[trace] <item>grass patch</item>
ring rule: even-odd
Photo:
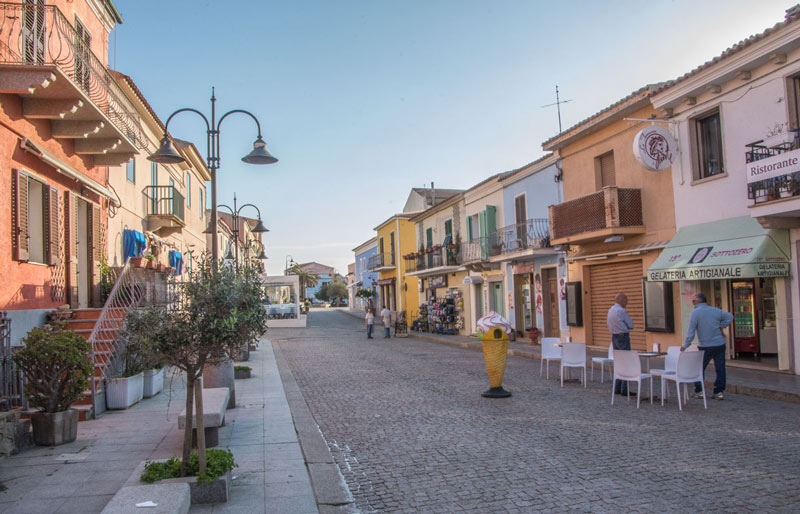
[[[199,483],[210,483],[215,479],[223,475],[237,466],[231,450],[209,449],[206,453],[206,472],[199,476],[199,464],[196,452],[191,454],[190,460],[187,470],[187,476],[198,476]],[[143,482],[150,483],[165,479],[180,478],[181,458],[172,458],[162,462],[146,462],[144,473],[140,477]]]
[[[234,365],[234,371],[247,372],[251,371],[251,368],[247,366],[240,365],[236,365],[235,367]]]

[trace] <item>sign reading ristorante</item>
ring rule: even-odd
[[[794,151],[785,152],[775,156],[747,163],[747,183],[751,183],[767,179],[779,177],[800,171],[800,150],[792,150]]]

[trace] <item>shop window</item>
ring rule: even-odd
[[[720,112],[717,110],[712,113],[695,119],[691,125],[693,132],[693,151],[695,163],[694,170],[694,179],[698,180],[718,175],[725,173],[724,163]]]
[[[582,294],[581,282],[566,282],[566,300],[567,322],[567,326],[583,326],[582,309]]]
[[[644,298],[645,320],[645,330],[651,332],[674,333],[673,297],[673,287],[671,282],[651,282],[644,279],[643,282]]]

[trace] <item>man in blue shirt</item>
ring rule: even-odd
[[[709,362],[713,359],[716,372],[716,378],[714,383],[713,398],[720,400],[724,398],[724,392],[726,384],[725,357],[725,341],[723,329],[729,326],[733,320],[733,316],[729,313],[708,305],[706,297],[703,293],[695,293],[692,302],[695,307],[691,314],[686,339],[680,350],[685,351],[692,343],[696,335],[699,342],[699,350],[704,352],[703,365],[703,375]],[[696,382],[693,397],[702,398],[702,388],[700,382]]]
[[[634,329],[634,325],[632,320],[625,309],[629,300],[626,295],[622,293],[618,293],[615,298],[615,303],[609,310],[607,316],[607,326],[612,335],[612,345],[614,349],[621,350],[630,350],[630,331]],[[627,395],[627,381],[616,381],[615,386],[615,394]]]

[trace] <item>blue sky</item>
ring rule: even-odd
[[[300,262],[313,260],[336,267],[342,274],[353,259],[351,249],[374,235],[373,227],[403,207],[409,189],[435,182],[437,187],[467,188],[494,173],[515,168],[542,156],[541,142],[558,133],[556,109],[541,107],[555,101],[555,84],[569,103],[561,107],[564,129],[645,85],[674,78],[705,62],[733,44],[782,20],[789,2],[740,0],[609,1],[415,0],[305,1],[115,0],[124,20],[110,39],[109,64],[132,77],[163,121],[176,109],[191,106],[209,114],[211,85],[216,87],[218,112],[241,107],[258,116],[269,149],[281,162],[268,166],[250,166],[239,161],[250,149],[256,134],[253,122],[244,116],[230,116],[222,125],[221,168],[218,177],[219,203],[231,203],[234,191],[240,201],[258,204],[270,233],[266,235],[269,274],[282,274],[287,254]],[[178,116],[170,125],[172,135],[194,141],[205,155],[204,123],[191,115]]]

